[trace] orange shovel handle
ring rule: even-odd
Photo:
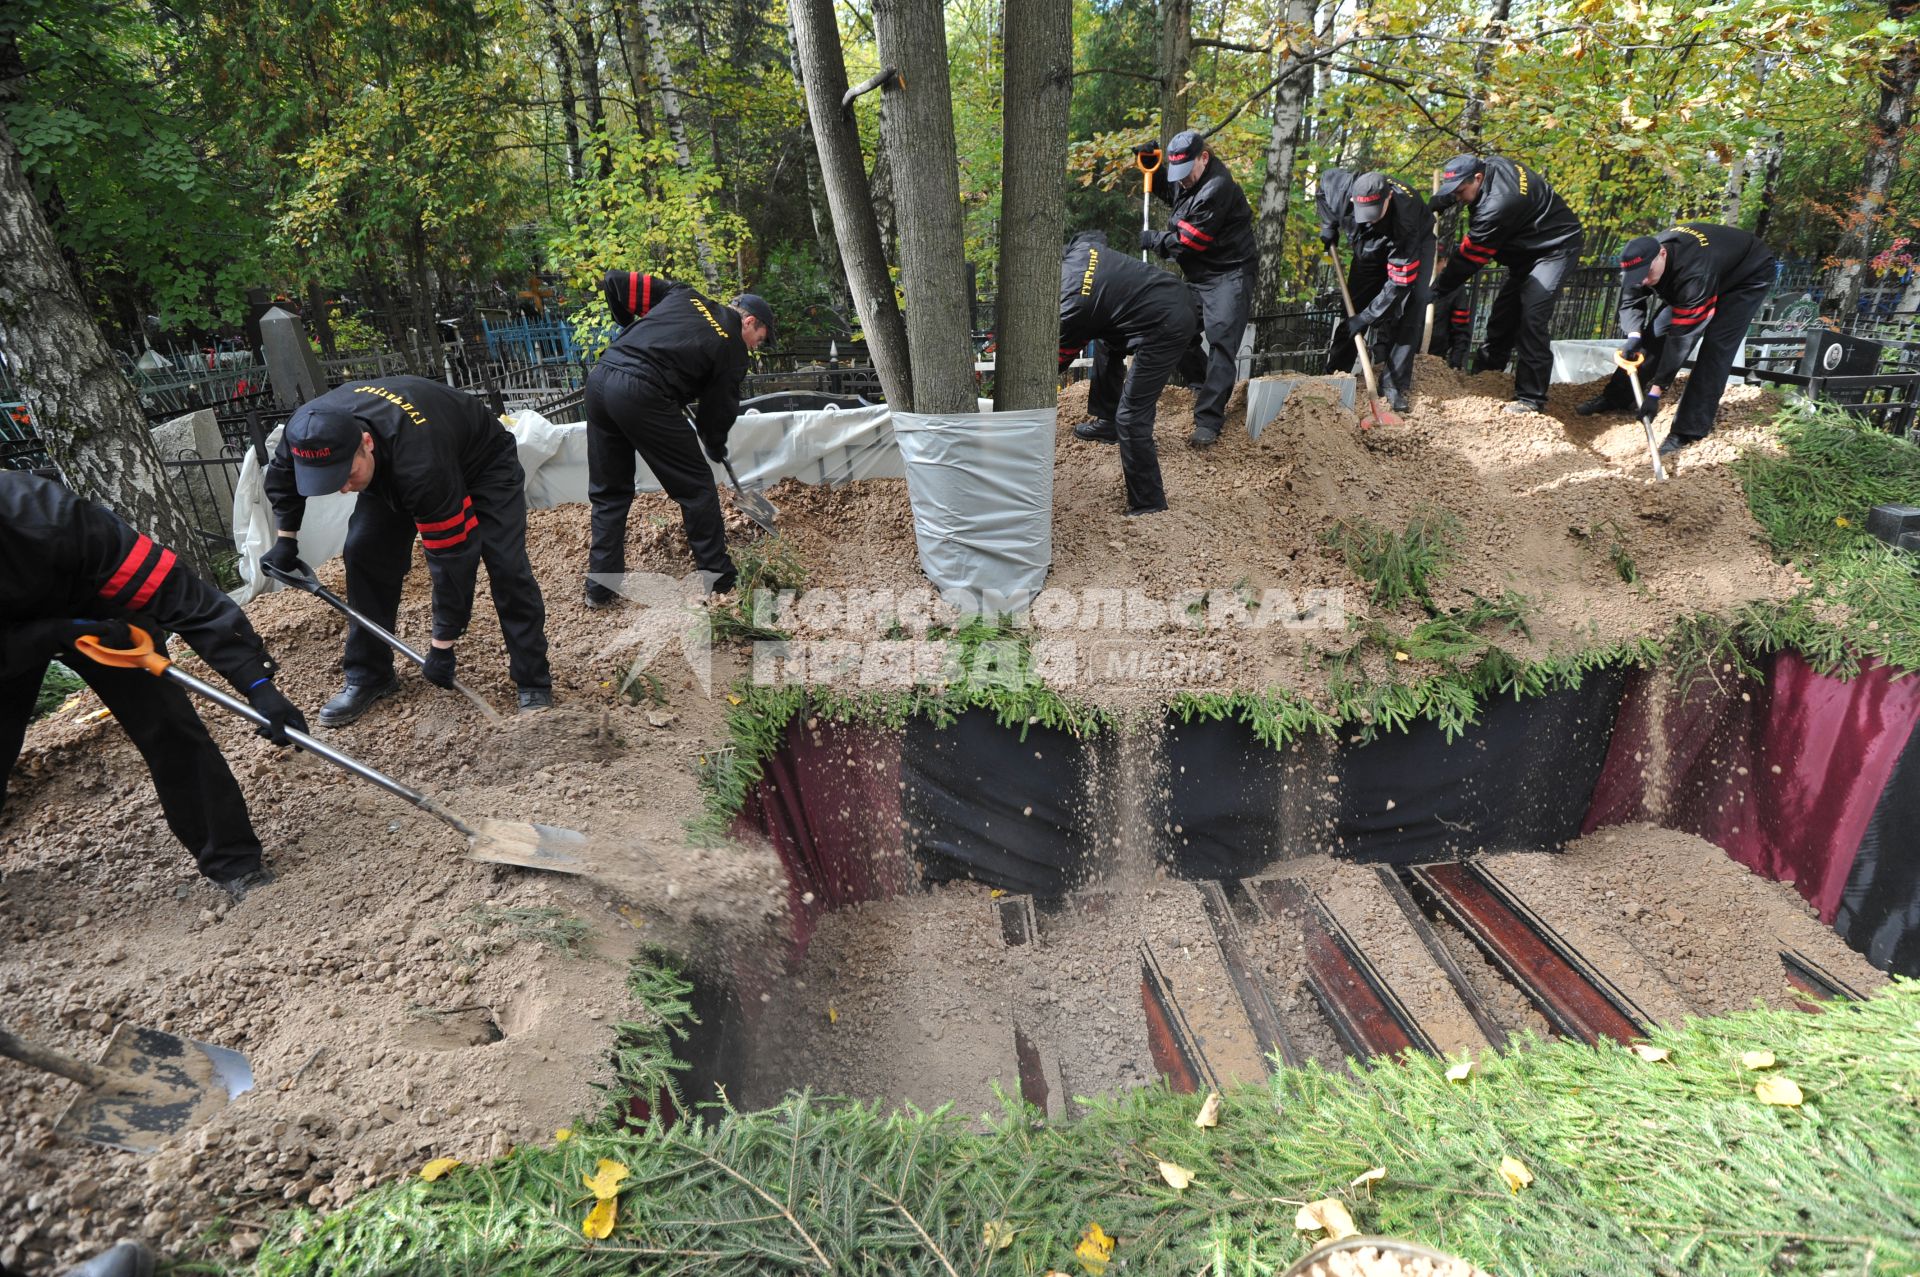
[[[1645,352],[1638,352],[1630,359],[1616,351],[1613,356],[1614,360],[1619,367],[1632,371],[1637,371],[1645,362]]]
[[[135,642],[132,647],[123,649],[109,648],[93,635],[82,635],[74,640],[75,647],[83,655],[97,663],[115,668],[142,669],[157,676],[163,675],[172,663],[167,658],[156,651],[150,634],[137,626],[129,626]]]

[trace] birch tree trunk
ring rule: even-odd
[[[1845,322],[1853,316],[1864,284],[1866,268],[1899,165],[1907,128],[1912,121],[1916,83],[1920,78],[1920,43],[1907,42],[1882,66],[1880,78],[1880,99],[1861,177],[1827,283],[1826,311]],[[1904,19],[1920,7],[1918,0],[1896,0],[1888,5],[1890,18]]]
[[[1283,34],[1287,42],[1276,54],[1276,62],[1294,61],[1287,77],[1275,86],[1272,125],[1266,155],[1266,168],[1254,228],[1259,267],[1253,311],[1279,308],[1284,290],[1287,228],[1292,196],[1298,184],[1295,172],[1307,111],[1315,81],[1311,66],[1294,59],[1289,49],[1311,43],[1318,0],[1289,0]]]
[[[995,409],[1002,410],[1049,407],[1057,403],[1058,280],[1065,216],[1065,178],[1072,76],[1072,0],[1017,0],[1004,10],[1003,165],[1000,252],[996,306]]]
[[[1192,0],[1164,0],[1159,53],[1159,69],[1161,80],[1160,115],[1160,139],[1163,145],[1188,127],[1188,103],[1185,91],[1192,51]]]
[[[0,114],[0,345],[18,359],[17,380],[43,445],[68,486],[81,496],[109,507],[137,529],[163,541],[202,576],[211,576],[211,561],[185,505],[168,479],[136,394],[86,306],[23,173],[16,147]],[[0,49],[0,107],[9,104],[23,75],[11,38]]]
[[[578,123],[578,103],[575,89],[570,50],[560,27],[557,12],[549,5],[544,8],[548,19],[548,39],[554,55],[557,74],[569,180],[578,181],[583,171],[581,138]]]
[[[882,141],[893,164],[900,229],[900,266],[915,413],[966,413],[976,411],[963,226],[942,0],[876,0],[873,11],[881,63],[898,69],[901,79],[885,90],[889,104]]]
[[[882,248],[853,114],[840,105],[848,87],[833,0],[789,0],[789,15],[833,230],[849,287],[887,402],[906,411],[914,402],[906,331]]]
[[[669,135],[675,149],[676,166],[683,175],[691,175],[691,155],[674,75],[667,53],[659,15],[659,0],[639,0],[639,10],[643,20],[645,37]],[[704,234],[695,233],[696,255],[707,289],[718,287],[718,276],[710,246]]]

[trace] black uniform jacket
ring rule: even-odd
[[[1372,301],[1358,313],[1370,326],[1394,312],[1394,307],[1432,267],[1433,236],[1432,219],[1424,198],[1404,184],[1389,177],[1391,196],[1385,216],[1371,224],[1354,228],[1355,256],[1385,256],[1387,280]]]
[[[1743,229],[1705,222],[1688,222],[1656,235],[1669,257],[1658,285],[1623,288],[1619,318],[1623,332],[1675,338],[1660,345],[1658,361],[1645,380],[1648,385],[1667,386],[1692,348],[1695,339],[1715,312],[1721,293],[1761,279],[1771,279],[1775,265],[1774,254],[1763,241]]]
[[[1536,257],[1563,247],[1582,236],[1583,226],[1565,202],[1537,172],[1502,157],[1492,155],[1484,160],[1485,179],[1480,197],[1470,208],[1466,233],[1455,255],[1435,285],[1436,292],[1449,292],[1489,262],[1517,257]]]
[[[1201,179],[1188,189],[1175,189],[1164,176],[1164,167],[1155,173],[1153,193],[1172,204],[1168,230],[1161,232],[1155,247],[1160,256],[1174,259],[1189,280],[1199,282],[1249,270],[1257,260],[1250,207],[1244,193],[1219,155],[1211,155]]]
[[[470,618],[481,549],[470,489],[514,444],[513,436],[480,400],[442,383],[408,375],[344,384],[301,406],[295,416],[321,406],[349,411],[374,438],[375,475],[360,500],[379,500],[413,519],[424,548],[432,583],[433,637],[448,641],[463,635]],[[303,521],[307,501],[297,493],[291,455],[284,435],[263,477],[279,530],[297,533]]]
[[[1355,260],[1377,259],[1384,251],[1384,243],[1376,239],[1360,240],[1357,235],[1358,227],[1353,216],[1351,197],[1355,176],[1344,168],[1329,168],[1317,173],[1315,202],[1322,241],[1333,238],[1335,244],[1344,233]]]
[[[1105,245],[1078,239],[1068,245],[1062,260],[1060,307],[1060,363],[1064,368],[1090,340],[1114,343],[1129,353],[1138,349],[1185,313],[1192,314],[1192,299],[1185,285],[1174,275]]]
[[[174,551],[139,533],[108,509],[81,499],[59,483],[22,471],[0,471],[0,678],[31,672],[40,654],[15,651],[8,633],[21,622],[54,618],[125,619],[149,631],[164,630],[177,634],[242,692],[273,672],[273,663],[243,612],[227,595],[180,563]]]
[[[749,353],[741,333],[741,315],[689,287],[668,284],[668,294],[627,326],[602,355],[601,362],[649,381],[682,407],[697,400],[696,425],[710,452],[722,450],[739,410],[739,390],[748,366]]]

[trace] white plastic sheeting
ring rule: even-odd
[[[1257,439],[1266,426],[1276,419],[1296,387],[1305,382],[1338,384],[1341,404],[1351,409],[1356,401],[1356,380],[1350,373],[1321,377],[1261,377],[1248,382],[1246,410],[1246,420],[1249,436]]]
[[[922,571],[947,597],[977,600],[982,610],[1021,611],[1043,587],[1051,561],[1051,524],[1056,408],[946,415],[893,414],[893,430],[905,468]]]

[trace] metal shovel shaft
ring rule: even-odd
[[[1651,421],[1642,416],[1642,423],[1657,480],[1664,481],[1668,478],[1661,460]],[[1639,362],[1627,362],[1616,354],[1616,361],[1623,370],[1627,372],[1634,395],[1637,409],[1644,409],[1645,398],[1638,375]]]

